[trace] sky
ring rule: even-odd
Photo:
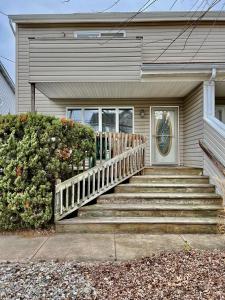
[[[0,0],[0,12],[1,12],[7,15],[14,14],[24,14],[65,13],[94,12],[98,12],[103,11],[110,7],[117,0],[72,0],[65,2],[68,0]],[[6,68],[13,80],[15,79],[15,39],[8,21],[8,17],[0,13],[0,59]],[[158,0],[146,11],[167,11],[171,10],[176,11],[187,11],[191,9],[196,2],[196,0]],[[146,3],[146,0],[120,0],[117,5],[106,11],[136,11]],[[214,7],[214,9],[220,9],[219,5]],[[199,5],[194,7],[201,9]],[[210,4],[213,1],[207,0]],[[197,2],[200,3],[204,1],[202,0]],[[4,59],[3,57],[10,59],[8,60]],[[171,8],[174,3],[176,4]]]

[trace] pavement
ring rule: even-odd
[[[71,233],[57,234],[56,233],[45,236],[33,236],[11,235],[0,235],[0,262],[11,261],[16,261],[55,260],[73,260],[81,262],[110,261],[117,261],[135,259],[148,256],[161,251],[173,250],[175,251],[187,249],[218,249],[225,250],[225,235],[203,234],[181,234],[183,235],[171,234],[150,235],[148,234],[75,234]]]

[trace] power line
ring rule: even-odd
[[[8,15],[2,11],[0,11],[0,15],[1,14],[5,16],[8,17]]]
[[[208,9],[201,14],[193,23],[188,26],[178,34],[176,38],[174,38],[168,46],[164,49],[160,55],[158,55],[154,61],[157,61],[170,47],[173,43],[177,40],[192,26],[198,23],[212,8],[220,2],[222,1],[220,0],[214,0],[212,4],[208,7]]]
[[[145,11],[151,6],[159,0],[149,0],[145,2],[145,4],[140,7],[137,12],[130,17],[126,20],[123,22],[119,23],[119,26],[121,26],[112,38],[109,39],[99,44],[103,45],[108,42],[112,40],[113,40],[114,36],[115,36],[123,30],[124,28],[125,27],[141,13]],[[118,28],[118,26],[115,27]]]
[[[193,60],[197,55],[201,49],[208,38],[210,34],[215,26],[217,21],[221,14],[225,6],[225,0],[224,3],[222,5],[218,15],[216,19],[215,19],[213,24],[205,37],[203,41],[195,53],[192,57],[191,60]]]
[[[103,10],[97,13],[103,13],[111,9],[117,5],[118,5],[121,0],[116,0],[115,2],[110,5],[110,6]]]
[[[8,58],[1,55],[0,56],[0,57],[4,59],[13,63],[15,63],[15,61],[13,61],[13,60]]]

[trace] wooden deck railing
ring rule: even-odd
[[[89,169],[93,167],[122,153],[143,143],[144,142],[144,138],[142,135],[138,134],[115,133],[107,132],[97,132],[95,138],[96,149],[96,153],[95,157],[87,157],[81,162],[79,167],[79,171],[84,171]]]
[[[144,168],[145,160],[145,138],[137,135],[111,134],[104,134],[106,135],[100,134],[100,153],[102,153],[99,164],[92,168],[82,173],[56,185],[55,202],[55,219],[56,221],[64,218],[81,207],[130,177],[139,172]],[[106,151],[109,151],[108,157]],[[104,146],[105,152],[102,151]],[[106,157],[103,156],[104,152]]]

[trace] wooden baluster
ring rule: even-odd
[[[118,166],[118,162],[116,160],[115,165],[115,181],[119,180],[118,179],[117,174],[118,169],[117,171]]]
[[[108,188],[109,184],[109,164],[107,167],[106,174],[107,172],[106,179],[106,184]]]
[[[77,184],[77,203],[79,206],[80,202],[80,181],[78,181]]]
[[[119,173],[118,177],[120,181],[122,176],[121,165],[121,158],[119,161],[119,167],[118,165],[119,169],[119,171],[118,169]]]
[[[60,192],[60,215],[62,215],[63,211],[63,189],[61,189]]]
[[[128,134],[125,134],[125,152],[127,149],[127,144]]]
[[[66,186],[66,210],[68,210],[69,206],[69,186]]]
[[[109,159],[108,150],[108,133],[105,133],[105,160],[108,160]]]
[[[74,188],[75,190],[74,182],[72,182],[72,198],[71,205],[73,208],[75,203],[73,202],[75,202],[74,199]]]
[[[103,166],[102,173],[102,190],[104,188],[105,182],[105,169]]]
[[[82,202],[85,198],[85,179],[87,178],[83,178],[82,183],[83,183],[82,186]]]
[[[113,164],[111,164],[111,183],[112,185],[114,181],[113,178],[113,174],[114,172],[113,167],[114,169]]]
[[[100,162],[102,165],[102,138],[103,136],[102,135],[104,134],[100,133],[99,137],[100,139]]]
[[[87,178],[88,183],[88,187],[87,198],[90,198],[90,172],[88,175],[88,180]]]
[[[97,191],[100,192],[100,169],[98,169],[97,180]]]
[[[92,192],[94,195],[95,189],[95,172],[93,172],[93,174],[92,181],[93,179],[92,186]]]
[[[109,159],[113,158],[112,157],[112,133],[109,133]]]

